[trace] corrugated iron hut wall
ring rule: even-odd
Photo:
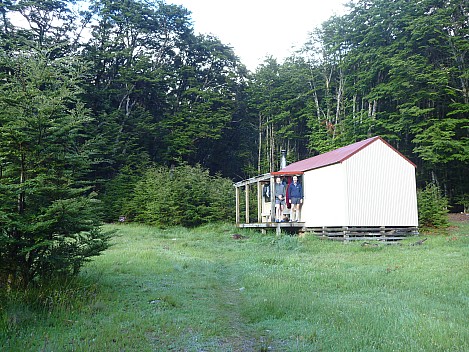
[[[418,226],[418,218],[415,175],[415,166],[388,145],[381,140],[377,140],[343,162],[347,176],[347,186],[348,214],[350,226],[386,226],[390,227],[401,226]]]
[[[418,220],[415,177],[415,166],[380,139],[376,140],[343,162],[308,171],[303,174],[304,202],[302,210],[302,219],[307,227],[365,226],[408,227],[418,227]]]

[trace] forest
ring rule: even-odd
[[[278,169],[280,150],[286,149],[289,163],[377,135],[381,136],[417,165],[417,183],[422,190],[428,183],[436,185],[455,211],[467,211],[469,200],[469,3],[465,0],[358,0],[349,2],[346,15],[330,18],[317,28],[311,28],[309,39],[300,50],[282,62],[270,56],[253,72],[248,71],[232,48],[212,35],[195,34],[189,9],[162,1],[117,0],[64,1],[60,0],[0,0],[0,229],[3,258],[17,258],[27,270],[20,275],[24,281],[48,271],[51,267],[62,268],[62,261],[52,255],[51,248],[67,247],[69,262],[63,270],[75,272],[86,258],[104,249],[107,235],[95,229],[100,220],[115,221],[124,210],[130,194],[138,194],[133,204],[148,193],[135,191],[152,181],[152,173],[164,178],[187,168],[194,168],[197,182],[208,179],[227,183]],[[102,206],[99,215],[92,207],[99,202]],[[188,169],[186,173],[187,187],[192,188]]]

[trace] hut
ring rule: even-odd
[[[401,232],[416,234],[418,223],[418,219],[415,174],[415,165],[379,136],[377,136],[317,156],[296,162],[284,167],[280,170],[236,183],[237,213],[237,224],[241,227],[270,227],[275,222],[271,214],[275,214],[273,198],[271,194],[267,198],[263,190],[268,188],[273,189],[273,178],[279,176],[289,184],[293,175],[298,176],[303,187],[304,199],[301,211],[301,221],[293,225],[282,224],[283,227],[292,227],[332,234],[345,234],[373,232],[381,234]],[[250,223],[248,214],[245,223],[240,223],[239,197],[241,187],[245,187],[246,193],[249,194],[249,185],[257,182],[258,198],[258,222]],[[249,208],[248,196],[246,196],[246,208]],[[286,217],[290,210],[285,209]]]

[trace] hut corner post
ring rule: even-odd
[[[235,207],[236,224],[241,226],[241,218],[242,214],[241,205],[241,195],[242,189],[244,186],[245,198],[245,224],[250,224],[250,185],[256,184],[257,188],[257,224],[263,223],[263,184],[269,182],[270,188],[272,190],[274,186],[274,180],[270,174],[268,173],[241,181],[234,184],[235,190]],[[275,203],[273,202],[274,198],[273,192],[271,190],[270,195],[270,200],[272,204],[270,217],[267,221],[272,221],[275,211]]]
[[[241,205],[240,198],[240,189],[243,185],[239,186],[235,186],[236,210],[235,214],[236,218],[236,224],[240,224],[241,220],[241,216],[240,205]],[[249,201],[249,197],[250,189],[249,184],[244,184],[245,190],[245,223],[248,224],[250,223],[250,215],[249,208],[250,204]]]
[[[270,180],[270,189],[271,211],[271,215],[270,220],[271,222],[275,221],[276,214],[275,207],[275,182],[274,177],[271,177]]]
[[[236,205],[236,224],[239,224],[240,222],[240,192],[239,187],[235,187]]]
[[[249,195],[250,189],[249,184],[246,184],[245,189],[245,202],[246,206],[245,213],[245,223],[248,224],[250,223],[250,219],[249,208],[250,207],[249,202]]]
[[[257,222],[260,223],[262,222],[262,207],[261,203],[262,197],[262,190],[260,181],[258,181],[257,184],[257,211],[258,209],[257,216]]]

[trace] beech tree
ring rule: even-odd
[[[104,181],[116,175],[123,167],[131,165],[136,168],[143,161],[168,164],[184,162],[223,166],[218,153],[213,153],[210,149],[219,148],[224,135],[231,127],[232,116],[237,110],[239,88],[246,74],[245,69],[239,62],[232,49],[214,37],[194,34],[187,9],[178,6],[166,4],[161,1],[151,3],[134,0],[130,1],[99,0],[91,2],[90,13],[96,20],[92,27],[92,38],[84,45],[83,58],[93,64],[89,67],[90,79],[85,88],[86,99],[95,117],[95,130],[99,135],[95,142],[100,155],[96,157],[95,175]]]
[[[174,69],[178,79],[167,96],[172,102],[172,110],[164,118],[159,125],[164,132],[164,141],[168,148],[166,157],[173,162],[188,162],[192,164],[200,163],[204,166],[215,161],[220,155],[214,155],[211,151],[224,136],[225,131],[230,127],[233,116],[237,108],[239,90],[245,69],[240,64],[232,49],[222,43],[216,38],[209,36],[198,36],[193,38],[186,50],[180,53],[180,60]]]

